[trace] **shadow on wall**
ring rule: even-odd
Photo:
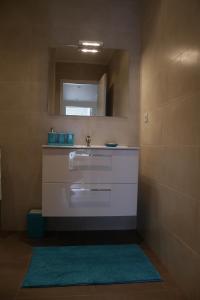
[[[161,237],[158,233],[159,229],[160,212],[161,208],[158,200],[159,198],[159,191],[156,187],[151,179],[141,175],[139,180],[138,203],[138,222],[137,227],[138,231],[147,242],[152,243],[156,243],[158,252],[161,248]]]
[[[162,12],[161,6],[163,5],[162,0],[157,0],[159,1],[142,1],[141,9],[142,13],[143,20],[147,20],[143,22],[141,26],[143,27],[145,27],[140,29],[142,29],[143,36],[146,31],[145,37],[144,35],[143,37],[142,35],[142,48],[144,52],[151,42],[151,40],[152,36],[157,35],[159,31],[160,25],[161,14]],[[147,23],[150,18],[152,26],[148,26],[148,30],[146,30],[146,23]],[[153,19],[152,17],[153,15]]]

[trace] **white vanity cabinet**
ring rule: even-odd
[[[123,147],[113,149],[103,148],[57,147],[43,146],[43,153],[42,191],[42,210],[43,216],[50,217],[91,217],[132,216],[136,216],[137,212],[138,167],[138,159],[139,149]]]

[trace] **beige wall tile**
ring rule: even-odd
[[[198,201],[197,216],[196,225],[195,223],[198,237],[200,236],[200,224],[199,219],[200,221],[200,202]],[[196,242],[197,242],[198,253],[199,251],[200,253],[200,239],[198,238]],[[200,269],[199,270],[200,272]]]
[[[183,194],[178,192],[175,190],[162,185],[156,185],[153,187],[156,192],[155,195],[156,200],[154,200],[158,202],[158,208],[157,212],[158,218],[160,221],[159,227],[160,226],[165,230],[171,232],[182,240],[182,242],[186,244],[190,247],[196,252],[200,253],[198,247],[198,232],[197,228],[198,212],[198,199],[188,197]]]
[[[3,167],[2,171],[3,175],[2,181],[3,193],[4,197],[2,203],[2,220],[5,228],[10,229],[15,228],[15,230],[19,230],[26,227],[26,221],[25,217],[28,211],[32,208],[37,208],[41,206],[41,159],[37,160],[41,155],[41,150],[40,145],[32,144],[28,143],[24,144],[22,143],[20,144],[16,143],[14,148],[12,144],[8,146],[3,147],[3,154],[2,158],[3,162],[2,167]]]
[[[189,198],[182,194],[174,190],[162,185],[158,184],[154,181],[148,181],[142,177],[141,186],[141,192],[139,205],[140,227],[144,230],[150,231],[151,239],[149,240],[153,239],[153,243],[156,243],[156,249],[162,245],[162,235],[160,230],[164,230],[172,233],[176,236],[179,237],[182,242],[188,245],[195,252],[200,254],[199,250],[198,227],[198,203],[197,199]]]
[[[0,111],[10,111],[14,113],[15,111],[20,112],[43,112],[47,110],[47,89],[46,84],[42,84],[41,82],[32,82],[28,83],[18,82],[13,82],[8,81],[4,82],[0,82]]]
[[[183,291],[188,297],[188,299],[198,299],[197,296],[199,293],[199,283],[198,285],[199,279],[198,275],[199,273],[199,256],[193,253],[189,248],[185,247],[180,240],[163,230],[162,235],[162,243],[161,256],[165,264],[168,268],[171,273],[174,277],[174,278],[181,287]]]
[[[141,144],[148,145],[161,145],[163,142],[163,124],[164,116],[165,112],[163,108],[159,108],[157,109],[152,111],[148,111],[142,112],[141,121],[140,119],[141,125],[140,127],[141,131]],[[148,121],[146,124],[145,120],[145,116],[146,112],[148,115]]]
[[[147,67],[147,68],[142,66],[141,73],[142,78],[141,85],[141,96],[143,100],[141,103],[141,111],[143,112],[150,111],[153,109],[157,108],[166,103],[167,99],[167,92],[165,83],[166,81],[166,73],[159,72],[159,70],[156,74],[152,69]]]
[[[141,149],[139,211],[139,219],[138,223],[145,238],[166,265],[189,299],[198,299],[200,293],[199,282],[200,265],[199,260],[199,239],[200,229],[199,225],[200,189],[199,185],[200,179],[200,152],[199,148],[200,140],[200,103],[199,99],[200,73],[200,44],[199,40],[200,26],[200,4],[198,0],[190,1],[185,0],[181,1],[154,0],[150,1],[143,1],[144,11],[142,23],[141,94]],[[146,111],[150,116],[150,122],[145,124],[143,118]]]
[[[141,11],[144,24],[150,20],[150,21],[154,20],[154,19],[157,14],[158,17],[159,13],[163,10],[163,1],[161,0],[152,0],[151,2],[149,1],[144,1],[141,3],[141,7],[142,11]],[[146,28],[145,26],[144,29]]]
[[[193,145],[199,146],[199,134],[200,112],[200,103],[199,99],[200,95],[196,93],[194,96],[183,98],[179,100],[175,100],[172,102],[170,102],[168,106],[166,106],[164,114],[163,112],[164,117],[163,142],[166,145],[173,145],[171,146],[180,145]]]
[[[163,1],[163,12],[165,21],[165,24],[162,30],[165,37],[165,46],[169,54],[176,53],[180,53],[187,49],[197,49],[199,46],[199,41],[198,37],[200,32],[199,26],[200,8],[200,4],[198,0],[192,0],[189,5],[188,0],[178,1],[167,1]]]
[[[164,155],[165,161],[165,167],[163,170],[163,174],[165,171],[164,177],[164,181],[167,185],[176,189],[181,192],[185,193],[189,196],[199,199],[200,193],[199,179],[200,177],[200,165],[199,148],[195,147],[189,147],[166,147]]]
[[[193,94],[199,91],[200,73],[200,56],[198,48],[190,48],[185,50],[181,53],[169,53],[168,63],[167,78],[168,99],[171,100],[171,99]]]
[[[144,176],[147,180],[151,181],[152,180],[160,182],[158,183],[163,183],[164,181],[165,175],[164,171],[165,165],[164,152],[165,154],[165,148],[156,146],[157,147],[151,146],[144,146],[141,148],[140,163],[140,171],[143,177]]]

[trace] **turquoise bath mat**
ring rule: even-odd
[[[106,245],[84,246],[47,247],[39,247],[33,248],[33,253],[30,265],[23,284],[23,287],[47,287],[56,286],[79,285],[104,284],[125,283],[148,282],[161,281],[161,276],[138,245],[129,244],[127,245]]]

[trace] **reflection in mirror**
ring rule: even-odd
[[[127,116],[129,92],[129,56],[127,50],[113,49],[103,49],[97,53],[83,53],[75,46],[64,46],[50,49],[49,76],[49,96],[48,111],[52,114],[70,116],[116,116],[123,117]]]

